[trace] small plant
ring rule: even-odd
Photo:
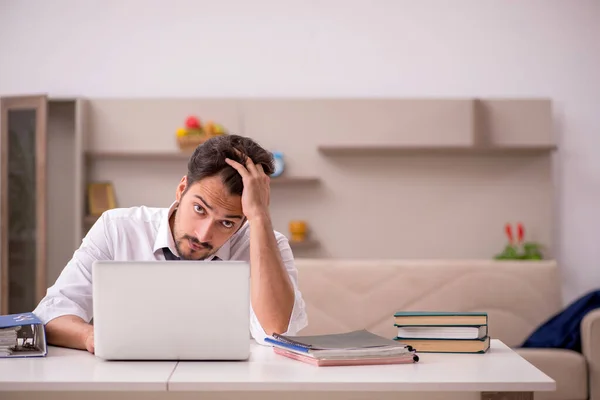
[[[515,239],[513,234],[512,225],[507,223],[505,226],[505,232],[508,239],[508,243],[505,247],[503,251],[495,256],[494,259],[499,260],[539,260],[543,259],[541,251],[541,245],[534,242],[524,242],[524,236],[525,234],[523,224],[519,223],[517,225],[517,238]]]

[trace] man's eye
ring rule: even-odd
[[[194,209],[197,213],[204,214],[204,210],[200,205],[196,204],[194,205]]]
[[[223,226],[227,228],[232,228],[234,225],[234,223],[230,221],[222,221]]]

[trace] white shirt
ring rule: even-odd
[[[95,260],[144,261],[165,259],[162,248],[168,247],[174,255],[178,255],[170,229],[169,219],[177,203],[173,203],[170,208],[151,208],[143,206],[139,207],[113,209],[105,212],[92,227],[54,284],[47,291],[46,295],[33,312],[45,324],[55,318],[65,315],[76,315],[89,323],[92,319],[92,265]],[[295,300],[286,335],[294,335],[308,324],[304,301],[298,288],[297,275],[292,252],[286,237],[280,233],[274,231],[279,250],[295,291]],[[206,260],[211,260],[216,256],[223,260],[241,260],[250,262],[249,225],[247,221],[216,253]],[[265,344],[264,340],[267,336],[250,305],[250,334],[260,344]]]

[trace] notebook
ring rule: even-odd
[[[44,324],[33,313],[29,312],[30,313],[12,314],[0,316],[0,358],[33,357],[42,357],[47,355],[47,347]]]
[[[355,365],[378,364],[407,363],[417,362],[419,358],[411,347],[398,341],[379,336],[365,330],[359,330],[345,333],[310,336],[287,336],[275,334],[271,337],[264,340],[273,346],[276,354],[282,355],[296,360],[310,363],[314,365]]]
[[[322,358],[314,357],[276,347],[274,347],[274,352],[279,355],[319,367],[328,366],[348,366],[371,365],[402,364],[411,364],[418,361],[418,356],[411,354],[383,357],[371,357],[349,358]]]

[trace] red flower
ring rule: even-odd
[[[505,232],[508,238],[509,243],[512,245],[514,240],[513,235],[512,228],[511,224],[507,223],[505,226]]]
[[[524,228],[522,223],[518,223],[517,230],[518,228],[518,241],[519,243],[523,241],[524,237]]]

